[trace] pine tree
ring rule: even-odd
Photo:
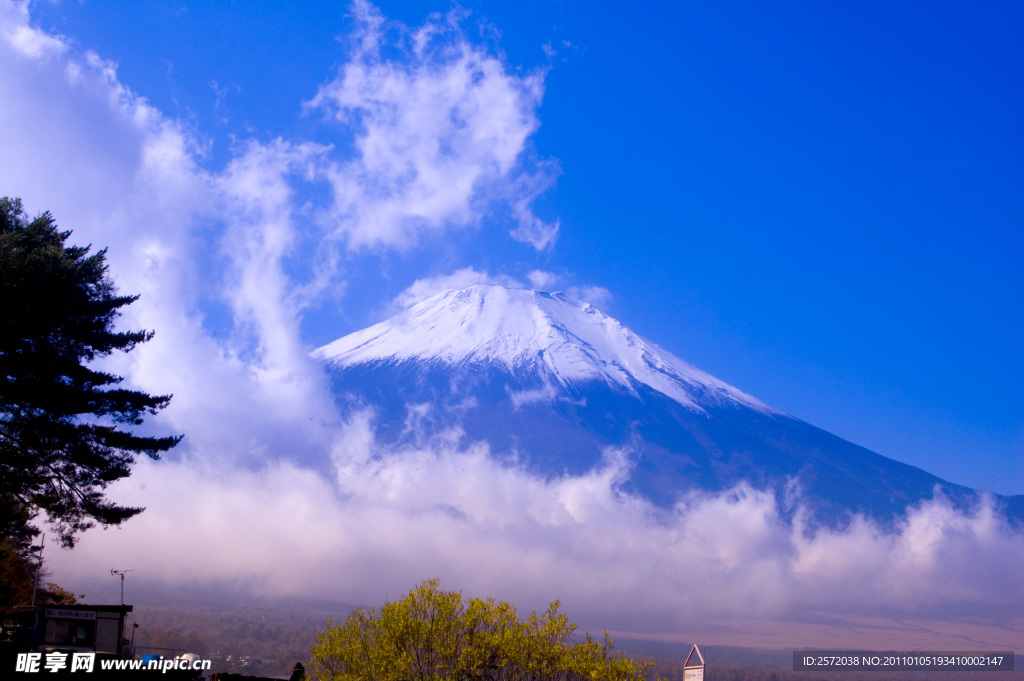
[[[178,443],[182,436],[150,437],[131,432],[149,414],[154,414],[169,403],[170,395],[155,396],[119,387],[122,377],[92,368],[91,362],[115,352],[127,352],[154,336],[151,331],[115,331],[114,323],[123,307],[136,301],[138,296],[118,295],[106,269],[106,248],[89,256],[90,248],[65,245],[71,231],[59,231],[49,212],[29,221],[19,199],[0,198],[0,534],[20,549],[36,532],[28,522],[42,510],[66,547],[73,546],[77,534],[95,525],[118,525],[145,509],[120,506],[105,497],[104,490],[111,483],[128,475],[138,453],[155,459]]]

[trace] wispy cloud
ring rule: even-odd
[[[497,285],[513,288],[524,288],[523,284],[514,278],[506,275],[491,275],[484,271],[479,271],[471,267],[465,267],[449,274],[419,279],[400,293],[394,300],[392,306],[392,311],[399,311],[434,295],[449,290],[460,289],[477,284]]]
[[[0,109],[0,141],[10,162],[0,164],[2,193],[21,196],[30,211],[50,210],[62,228],[73,230],[72,243],[107,247],[111,272],[122,291],[142,294],[140,301],[126,309],[124,327],[154,329],[157,336],[127,356],[110,358],[111,369],[126,376],[130,384],[158,394],[174,393],[170,407],[150,426],[187,434],[180,451],[194,450],[224,458],[287,454],[292,450],[305,450],[321,431],[314,425],[331,420],[330,399],[317,389],[322,372],[309,365],[308,351],[300,341],[294,291],[298,285],[282,273],[282,263],[298,234],[290,186],[307,179],[320,159],[321,147],[283,142],[241,145],[234,160],[221,173],[200,168],[202,144],[177,122],[166,117],[118,80],[115,65],[90,52],[78,53],[56,38],[61,47],[25,51],[16,36],[35,35],[24,6],[0,2],[7,31],[0,40],[0,74],[9,95]],[[214,336],[205,320],[210,305],[226,307],[230,334]]]
[[[285,410],[296,418],[306,415],[320,420],[329,418],[329,400],[323,398],[324,385],[317,368],[312,365],[299,333],[301,302],[296,298],[297,284],[284,270],[284,261],[295,250],[299,229],[290,177],[313,177],[322,166],[327,147],[309,143],[297,145],[277,140],[267,145],[250,143],[242,154],[231,161],[216,183],[227,214],[223,244],[224,256],[231,263],[226,281],[225,296],[233,308],[236,333],[234,344],[236,351],[244,353],[253,376],[267,391],[278,411]]]
[[[511,235],[542,250],[553,246],[559,224],[541,220],[532,211],[531,202],[552,184],[558,169],[554,163],[533,158],[528,141],[540,124],[536,116],[543,92],[543,71],[520,75],[511,72],[500,58],[469,42],[459,27],[459,12],[432,16],[423,27],[412,29],[386,21],[377,9],[363,0],[357,0],[351,8],[361,27],[352,38],[352,55],[333,80],[322,86],[306,108],[327,113],[348,130],[354,130],[354,158],[333,168],[329,176],[336,195],[332,215],[338,222],[336,234],[352,248],[411,248],[424,237],[477,226],[495,201],[507,204],[518,224]]]
[[[532,270],[526,277],[534,289],[548,291],[556,290],[562,280],[561,276],[554,273],[540,270]]]
[[[566,294],[573,298],[586,302],[602,310],[606,310],[613,298],[611,291],[604,287],[596,286],[571,286],[566,289]]]
[[[540,270],[533,270],[526,276],[532,288],[552,292],[561,290],[571,297],[591,304],[603,310],[611,303],[613,296],[607,288],[592,285],[588,286],[569,285],[569,277],[562,274]]]
[[[492,275],[485,271],[479,271],[472,267],[466,267],[451,273],[418,279],[403,291],[393,300],[388,312],[395,313],[438,293],[450,290],[462,289],[476,284],[495,285],[518,289],[531,287],[535,289],[551,292],[560,291],[569,278],[566,276],[534,269],[526,275],[526,283],[511,276],[503,274]],[[568,296],[591,304],[599,308],[605,308],[612,300],[612,294],[608,289],[598,286],[569,286],[563,289]]]
[[[52,36],[29,25],[28,18],[28,3],[6,3],[0,9],[0,16],[4,19],[0,28],[0,35],[7,44],[22,55],[34,59],[59,56],[67,50],[67,46],[64,40],[58,36]]]
[[[110,266],[122,290],[144,295],[128,312],[124,325],[158,330],[156,338],[114,367],[139,388],[176,395],[160,422],[188,436],[181,448],[216,451],[220,456],[287,455],[330,437],[307,423],[328,424],[333,420],[333,403],[300,335],[301,313],[341,284],[338,244],[407,248],[423,234],[476,226],[493,201],[507,201],[521,219],[530,222],[529,199],[554,179],[551,165],[532,163],[528,139],[535,130],[544,74],[514,75],[499,58],[470,43],[458,27],[459,15],[435,16],[418,30],[388,23],[372,5],[357,1],[352,10],[361,20],[350,59],[309,105],[332,113],[353,134],[355,158],[324,142],[237,141],[224,169],[204,169],[201,162],[209,142],[157,110],[118,80],[116,65],[33,27],[26,5],[0,0],[0,73],[8,95],[0,112],[0,141],[10,162],[0,165],[4,193],[21,196],[30,210],[50,209],[62,226],[74,228],[74,242],[108,245]],[[513,278],[465,267],[447,276],[417,279],[396,301],[399,306],[443,288],[481,282],[519,285]],[[324,183],[334,188],[333,196],[309,198]],[[400,51],[383,60],[380,49]]]

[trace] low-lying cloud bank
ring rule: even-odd
[[[642,616],[653,628],[677,625],[691,616],[786,618],[805,610],[888,616],[999,616],[1019,611],[1024,604],[1019,568],[1024,562],[1024,534],[1010,528],[987,500],[969,513],[958,513],[941,495],[912,509],[893,533],[859,517],[845,529],[805,533],[801,524],[782,521],[773,494],[741,486],[722,494],[692,494],[668,512],[622,492],[618,486],[630,473],[629,452],[609,449],[602,466],[582,476],[543,480],[495,459],[484,443],[459,448],[457,432],[419,449],[383,450],[374,443],[371,417],[365,412],[346,425],[334,448],[334,478],[280,460],[258,470],[223,467],[194,457],[175,462],[145,462],[112,493],[121,502],[148,506],[148,510],[119,530],[89,532],[74,551],[49,558],[56,574],[79,579],[108,572],[111,562],[134,569],[137,579],[185,585],[224,584],[258,595],[317,597],[372,604],[403,592],[422,579],[439,576],[445,587],[514,600],[525,608],[539,608],[557,597],[573,613],[604,613],[612,620]]]
[[[328,383],[301,333],[302,314],[343,291],[353,255],[401,252],[493,228],[487,217],[497,204],[510,216],[499,228],[543,255],[555,245],[561,224],[538,218],[531,203],[555,181],[557,163],[536,156],[529,140],[538,127],[544,72],[520,73],[458,29],[458,16],[431,16],[420,29],[393,25],[368,3],[356,1],[352,57],[310,97],[306,110],[325,125],[316,140],[238,140],[224,168],[209,167],[209,139],[156,109],[119,81],[115,65],[33,25],[28,4],[0,0],[0,81],[6,86],[0,113],[0,193],[22,196],[30,213],[49,209],[76,244],[109,245],[111,271],[124,292],[143,294],[124,319],[126,328],[156,329],[157,337],[113,365],[130,386],[175,397],[170,407],[146,427],[187,437],[165,462],[140,461],[130,478],[109,488],[111,500],[148,509],[120,529],[88,531],[73,552],[46,549],[54,580],[69,588],[109,579],[110,568],[131,569],[132,584],[229,585],[238,593],[314,596],[374,604],[431,576],[470,594],[512,599],[527,609],[561,598],[567,611],[644,616],[653,628],[694,615],[785,617],[806,608],[856,613],[995,616],[1024,610],[1024,538],[985,504],[964,515],[939,498],[912,509],[895,533],[885,534],[867,520],[810,536],[782,520],[772,495],[743,487],[722,494],[688,496],[669,513],[622,492],[618,485],[630,473],[630,452],[609,450],[604,465],[586,475],[544,481],[500,460],[482,443],[464,443],[456,432],[419,449],[387,450],[377,446],[370,414],[339,424]],[[398,308],[448,285],[517,279],[459,262],[446,275],[427,269],[402,273],[409,287],[390,304]],[[606,288],[571,286],[572,275],[535,270],[525,276],[533,287],[559,288],[596,303],[611,298]],[[327,186],[319,204],[295,198]],[[295,462],[323,462],[316,470]]]

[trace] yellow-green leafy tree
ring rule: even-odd
[[[490,599],[463,599],[460,593],[441,591],[437,579],[418,584],[405,598],[385,604],[379,611],[355,610],[342,625],[329,622],[314,644],[309,665],[312,678],[329,681],[642,681],[650,664],[611,654],[612,641],[605,635],[600,642],[588,636],[584,640],[572,641],[576,626],[562,613],[556,600],[543,615],[532,614],[522,621],[511,604]]]

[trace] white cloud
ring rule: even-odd
[[[557,57],[561,56],[560,61],[567,61],[568,57],[579,54],[583,51],[579,46],[575,45],[569,41],[563,39],[556,45],[553,41],[549,41],[541,46],[542,50],[547,57],[552,60]]]
[[[589,303],[604,311],[611,302],[613,297],[610,291],[606,288],[598,286],[569,286],[563,289],[569,297]],[[556,273],[539,270],[533,270],[526,277],[534,289],[552,292],[559,290],[566,282],[567,277]]]
[[[232,160],[217,183],[226,206],[227,222],[223,245],[225,256],[231,263],[226,284],[226,295],[233,308],[237,334],[235,340],[236,350],[253,350],[247,358],[249,368],[267,396],[266,407],[286,411],[295,419],[311,416],[318,420],[329,420],[331,411],[320,369],[313,364],[299,334],[299,313],[301,305],[295,296],[296,285],[283,269],[283,260],[293,252],[298,234],[290,176],[314,176],[322,165],[327,148],[313,144],[293,145],[279,139],[267,145],[249,142],[244,153]]]
[[[552,403],[559,399],[561,391],[549,383],[546,382],[541,388],[516,391],[512,391],[506,388],[506,391],[510,398],[514,409],[518,411],[522,406],[527,405],[541,403]]]
[[[480,271],[470,266],[448,274],[419,279],[395,297],[388,312],[396,313],[432,296],[448,290],[456,290],[477,284],[496,285],[512,288],[532,288],[549,292],[557,291],[559,286],[565,282],[566,277],[555,273],[539,270],[533,270],[526,275],[527,284],[511,276],[500,274],[492,275],[485,271]],[[599,308],[605,308],[611,301],[613,296],[607,288],[596,286],[570,286],[564,290],[568,296],[591,304]]]
[[[118,531],[89,533],[75,552],[52,559],[62,574],[84,575],[109,568],[110,561],[134,565],[139,574],[176,584],[237,582],[264,594],[311,595],[374,604],[428,577],[441,577],[445,586],[517,601],[522,607],[537,608],[558,597],[570,613],[607,612],[611,620],[642,616],[650,628],[680,626],[693,616],[786,618],[807,609],[870,615],[943,617],[954,610],[1012,611],[1024,605],[1024,589],[1015,570],[1024,560],[1024,534],[1007,526],[987,502],[969,513],[958,512],[941,495],[912,509],[896,530],[888,533],[860,517],[845,530],[820,530],[812,535],[782,519],[773,494],[742,486],[719,494],[691,494],[672,509],[659,509],[620,490],[634,463],[628,450],[607,450],[603,464],[584,475],[541,479],[508,462],[496,462],[485,445],[447,434],[421,446],[390,450],[374,442],[372,416],[366,413],[355,416],[335,448],[336,476],[333,480],[291,464],[277,463],[259,471],[221,469],[210,463],[145,464],[117,490],[127,502],[148,504],[150,510]],[[186,569],[202,557],[202,576]]]
[[[350,59],[335,79],[323,86],[306,107],[326,112],[355,132],[353,160],[335,166],[329,174],[335,195],[333,217],[338,221],[337,233],[351,248],[378,247],[410,248],[426,236],[477,225],[495,201],[507,202],[518,225],[511,234],[542,251],[553,246],[559,224],[545,222],[533,214],[530,203],[552,184],[557,171],[554,163],[531,161],[528,140],[539,125],[536,114],[543,92],[543,72],[513,75],[499,58],[468,42],[458,26],[458,13],[431,17],[423,27],[414,30],[385,21],[377,9],[363,0],[357,0],[352,9],[360,24]],[[401,59],[382,55],[382,47],[401,52]]]
[[[509,234],[515,239],[533,246],[537,251],[546,251],[552,249],[556,240],[560,226],[560,221],[546,222],[531,213],[527,207],[528,202],[524,201],[516,203],[516,214],[520,224]]]
[[[613,297],[610,291],[606,288],[598,286],[574,286],[566,289],[566,293],[571,297],[588,303],[604,311],[611,302]]]
[[[5,2],[0,8],[0,40],[13,48],[23,56],[34,60],[58,56],[67,50],[67,45],[61,37],[49,35],[29,25],[28,18],[28,3]]]
[[[538,270],[533,270],[527,276],[527,278],[533,288],[537,290],[550,291],[556,290],[562,277],[554,273]]]
[[[491,275],[486,272],[477,270],[472,267],[466,267],[449,274],[419,279],[399,294],[393,301],[392,308],[396,312],[407,308],[432,296],[445,291],[462,289],[476,284],[497,285],[513,288],[524,288],[523,284],[517,280],[507,275]]]
[[[50,210],[64,229],[74,229],[73,243],[107,245],[111,271],[122,291],[143,294],[123,320],[126,327],[156,329],[156,338],[125,357],[111,358],[111,369],[127,376],[131,386],[175,395],[171,405],[152,425],[187,434],[181,449],[217,451],[219,456],[311,455],[327,441],[334,408],[319,368],[312,364],[299,332],[302,311],[336,283],[339,266],[329,215],[374,216],[388,226],[376,236],[358,231],[367,223],[342,220],[342,231],[357,242],[399,245],[426,223],[443,230],[458,224],[475,224],[493,200],[506,200],[527,220],[529,199],[554,177],[542,163],[531,175],[524,165],[542,91],[542,74],[514,75],[499,59],[468,43],[452,18],[435,17],[417,31],[391,26],[402,34],[405,63],[377,58],[386,26],[376,9],[364,3],[354,5],[364,20],[353,59],[315,100],[345,119],[357,118],[356,159],[346,164],[332,147],[279,139],[266,143],[238,142],[224,171],[202,170],[199,160],[208,143],[165,116],[119,81],[115,65],[30,26],[27,6],[0,0],[0,75],[7,96],[0,110],[0,141],[10,162],[0,165],[3,193],[22,197],[29,211]],[[442,277],[419,279],[396,299],[402,305],[445,288],[482,282],[521,286],[513,277],[487,274],[468,267]],[[335,182],[337,205],[298,205],[296,194],[326,180]],[[217,310],[219,333],[211,336],[204,319],[210,306]]]
[[[324,434],[321,425],[333,418],[330,400],[320,388],[321,374],[298,339],[296,303],[290,297],[294,286],[282,276],[280,264],[293,238],[291,197],[284,179],[307,171],[320,149],[285,143],[243,146],[239,157],[220,175],[200,169],[197,160],[201,144],[178,123],[167,118],[117,80],[116,66],[91,53],[78,53],[64,46],[27,50],[25,35],[35,35],[23,7],[0,1],[0,16],[7,21],[0,35],[0,79],[5,85],[5,99],[0,111],[0,144],[11,161],[0,164],[2,193],[22,197],[29,212],[50,210],[61,228],[73,230],[71,244],[107,246],[110,270],[121,291],[141,294],[141,299],[126,309],[123,327],[154,329],[157,336],[128,355],[108,358],[110,369],[127,377],[129,384],[158,394],[174,393],[170,407],[150,424],[153,429],[187,434],[179,451],[197,450],[221,457],[301,453]],[[229,302],[239,332],[229,338],[213,339],[204,327],[202,304]]]

